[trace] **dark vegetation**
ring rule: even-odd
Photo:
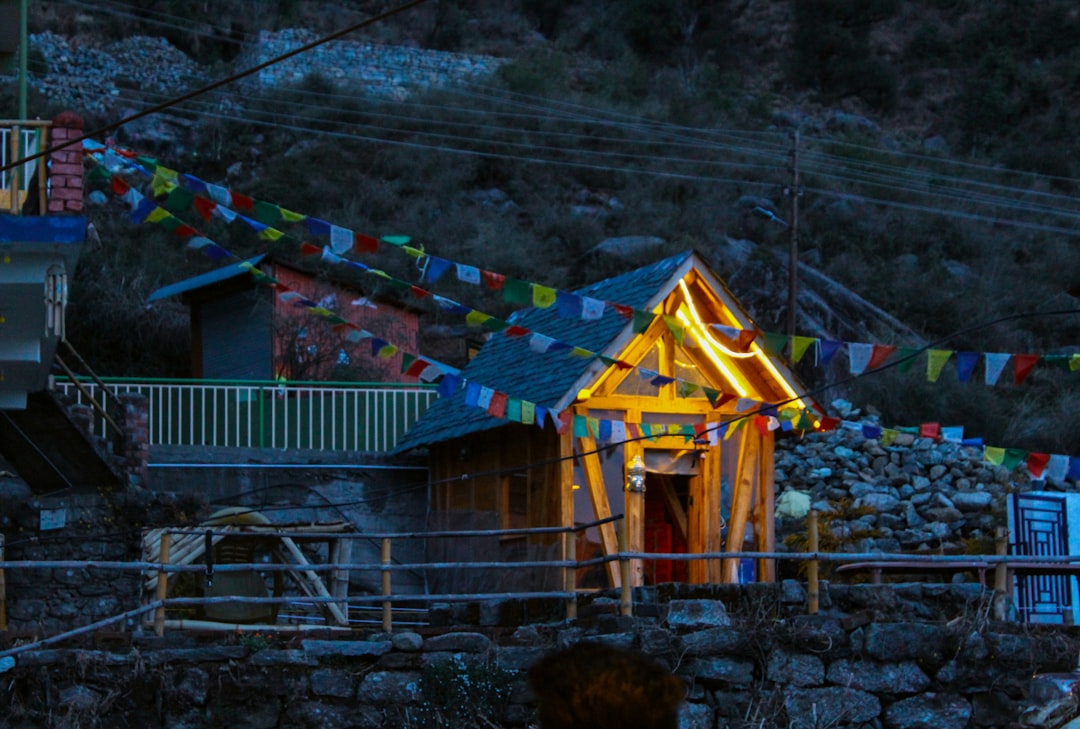
[[[996,352],[1073,353],[1080,342],[1080,315],[1015,315],[1077,308],[1077,238],[1060,231],[1075,229],[1080,102],[1080,11],[1072,0],[917,0],[798,0],[760,3],[747,0],[431,1],[406,16],[369,29],[363,39],[512,58],[487,87],[470,92],[432,91],[403,103],[371,100],[314,75],[298,88],[244,95],[240,118],[214,116],[195,103],[174,113],[198,123],[183,144],[155,151],[165,164],[269,201],[375,235],[406,234],[436,254],[558,287],[574,287],[638,264],[589,254],[607,236],[659,235],[668,242],[650,258],[693,247],[712,257],[728,237],[757,243],[757,261],[783,266],[788,231],[739,207],[741,195],[768,197],[785,218],[791,129],[804,126],[800,247],[804,260],[902,320],[944,349]],[[186,375],[186,320],[178,301],[145,308],[145,296],[155,288],[217,265],[185,250],[156,226],[132,226],[116,201],[90,212],[103,244],[85,254],[72,290],[71,337],[102,374]],[[880,410],[885,424],[960,423],[992,444],[1080,454],[1077,374],[1039,368],[1022,387],[1011,385],[1011,366],[996,387],[958,382],[952,366],[933,384],[921,372],[891,370],[820,394],[822,402],[839,395]],[[262,28],[306,26],[324,32],[393,7],[393,2],[160,1],[139,3],[146,23],[100,24],[95,13],[64,15],[62,2],[36,3],[40,28],[84,36],[162,35],[197,60],[224,73],[240,42]],[[782,331],[783,271],[760,291],[737,289],[767,331]],[[243,228],[208,223],[205,233],[241,256],[266,250],[267,244]],[[495,297],[453,287],[438,291],[500,316],[510,311]],[[370,261],[403,278],[415,276],[409,260],[387,252]],[[496,187],[514,206],[485,206],[476,194]],[[842,368],[807,374],[815,387],[846,378]],[[461,327],[461,318],[432,311],[430,323]],[[714,265],[727,278],[741,265],[716,255]],[[157,13],[186,19],[163,31]],[[611,125],[618,114],[656,123]],[[853,176],[868,169],[880,175],[875,185]],[[984,196],[1001,193],[1009,205],[992,207]],[[37,98],[34,113],[48,115],[50,100]],[[690,128],[679,141],[664,124]],[[8,107],[14,90],[4,86],[0,104]],[[766,149],[774,148],[773,164],[760,164]]]

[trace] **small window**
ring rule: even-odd
[[[65,311],[67,300],[67,287],[66,274],[61,266],[53,266],[47,272],[45,282],[44,300],[46,311],[46,336],[65,338]]]

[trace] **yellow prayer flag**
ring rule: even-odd
[[[985,459],[989,462],[995,465],[1002,465],[1005,459],[1005,449],[1001,447],[996,447],[986,446],[984,453]]]
[[[927,377],[930,382],[936,382],[945,364],[954,352],[950,350],[934,350],[932,349],[928,351],[928,362]]]
[[[472,310],[465,316],[466,322],[469,326],[477,327],[482,325],[486,322],[493,318],[492,316],[483,312],[475,310]]]
[[[799,363],[804,356],[811,345],[817,341],[816,338],[801,336],[792,336],[792,362]]]
[[[259,234],[259,238],[271,241],[277,241],[284,235],[282,231],[269,227],[262,230]]]
[[[166,193],[177,187],[177,182],[178,172],[158,165],[155,170],[151,184],[153,192],[155,196],[161,195]]]
[[[294,212],[283,208],[280,208],[281,217],[286,221],[292,223],[301,222],[307,219],[308,216],[303,214]]]
[[[170,217],[172,217],[170,213],[161,207],[155,207],[146,217],[146,222],[159,222]]]
[[[556,290],[551,288],[532,283],[533,305],[539,308],[549,308],[556,302]]]
[[[590,358],[594,356],[595,352],[579,347],[574,347],[571,351],[569,355],[584,358]]]
[[[1070,371],[1075,371],[1080,370],[1080,354],[1073,354],[1069,361],[1069,367]]]

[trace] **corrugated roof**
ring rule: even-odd
[[[497,333],[481,350],[461,373],[464,378],[545,407],[553,407],[568,391],[594,360],[570,356],[565,351],[541,353],[530,351],[528,337],[509,337]],[[466,405],[464,391],[460,389],[453,397],[439,399],[405,435],[395,450],[403,451],[507,424],[505,420],[489,416],[483,409]],[[625,318],[607,308],[602,318],[590,321],[558,315],[556,307],[546,309],[530,308],[511,316],[511,322],[567,343],[601,353],[619,334],[630,326]],[[636,308],[643,308],[693,253],[687,251],[633,271],[589,285],[575,292],[580,295],[615,302]]]
[[[237,263],[165,286],[151,293],[146,302],[151,302],[167,298],[228,280],[241,275],[250,275],[244,264],[256,265],[265,258],[267,254],[260,254],[241,263]]]

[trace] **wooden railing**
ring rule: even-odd
[[[1012,600],[1011,575],[1041,573],[1080,575],[1080,555],[1030,557],[1006,554],[961,556],[852,553],[721,552],[704,554],[668,554],[623,552],[585,561],[572,557],[575,534],[614,520],[624,532],[626,522],[621,515],[602,521],[565,528],[537,528],[504,530],[438,531],[381,534],[334,531],[322,533],[313,527],[291,532],[288,527],[155,529],[157,561],[131,562],[81,561],[0,561],[0,615],[5,615],[4,570],[45,570],[92,569],[96,571],[136,571],[142,573],[147,598],[141,607],[28,645],[0,651],[0,658],[133,619],[144,621],[160,634],[168,628],[271,631],[350,630],[349,620],[340,618],[359,606],[381,607],[381,629],[393,631],[393,606],[439,603],[541,598],[562,601],[567,619],[576,617],[578,596],[586,592],[575,587],[574,578],[577,569],[614,560],[625,566],[633,560],[765,559],[813,564],[824,562],[847,564],[871,561],[910,569],[911,564],[951,568],[958,572],[984,567],[996,571],[992,616],[1005,620]],[[245,538],[360,539],[380,541],[381,553],[378,562],[340,562],[289,564],[255,563],[212,565],[216,573],[254,570],[265,574],[300,570],[310,576],[330,573],[340,585],[349,585],[348,574],[353,571],[377,572],[382,578],[379,594],[360,595],[314,590],[301,600],[318,608],[337,606],[337,610],[323,610],[324,622],[319,625],[304,624],[244,625],[167,619],[167,610],[228,603],[264,605],[296,602],[296,597],[276,596],[169,597],[169,578],[181,573],[206,572],[209,566],[203,562],[178,564],[169,549],[173,535],[194,535],[200,539]],[[542,537],[555,537],[561,557],[555,560],[392,563],[393,541],[407,539],[465,539],[510,536]],[[502,570],[551,569],[560,571],[562,589],[471,593],[394,593],[393,573],[400,571],[463,571],[492,568]],[[622,615],[634,615],[637,592],[624,580],[620,602]],[[816,592],[816,586],[807,584],[808,595]],[[808,611],[815,606],[808,600]]]
[[[91,405],[91,398],[101,404],[103,412],[94,412],[94,433],[107,438],[108,424],[104,414],[117,394],[137,392],[147,396],[149,405],[150,445],[237,447],[334,451],[385,452],[392,449],[400,438],[437,398],[435,386],[381,383],[290,382],[254,381],[141,379],[104,377],[98,380],[79,377],[80,388],[69,378],[56,378],[55,389],[79,404]]]
[[[47,177],[46,157],[44,155],[0,172],[0,213],[19,215],[30,193],[38,196],[37,209],[41,215],[46,211]],[[0,120],[0,169],[14,162],[35,155],[48,147],[51,122],[38,120]],[[37,184],[31,185],[36,172]]]

